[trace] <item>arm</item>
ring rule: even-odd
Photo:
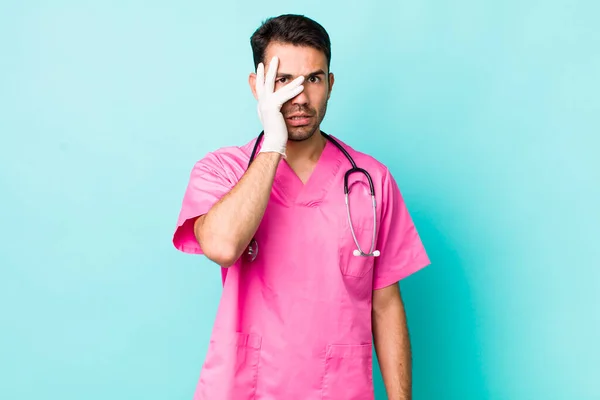
[[[398,284],[397,283],[374,291],[372,318],[374,342],[376,352],[385,387],[390,400],[412,400],[412,367],[410,342],[405,311]]]
[[[206,257],[224,267],[229,267],[239,258],[249,243],[258,228],[264,214],[270,195],[277,167],[282,155],[274,152],[264,153],[259,153],[239,182],[234,186],[232,190],[211,208],[208,213],[197,218],[194,224],[194,233],[203,250]]]
[[[259,63],[256,74],[252,74],[250,79],[254,94],[258,101],[258,114],[264,129],[264,139],[259,153],[239,182],[204,215],[200,216],[194,223],[194,234],[206,256],[223,267],[229,267],[237,261],[250,242],[262,219],[269,199],[277,167],[285,151],[288,138],[287,127],[281,109],[284,103],[295,97],[303,91],[303,75],[274,92],[279,59],[274,57],[265,76],[264,65]]]

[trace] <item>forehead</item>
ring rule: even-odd
[[[312,47],[304,46],[297,46],[292,44],[276,42],[272,42],[267,47],[265,53],[265,68],[268,68],[271,59],[276,55],[279,59],[279,65],[278,72],[282,73],[299,74],[306,74],[321,69],[327,72],[327,61],[324,53],[321,51]]]

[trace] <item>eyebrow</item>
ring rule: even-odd
[[[318,70],[313,72],[312,72],[307,75],[309,77],[321,75],[325,75],[325,72],[321,69]],[[282,78],[291,79],[293,78],[293,74],[279,73],[277,74],[277,78]]]

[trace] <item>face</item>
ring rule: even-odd
[[[302,141],[311,138],[314,134],[319,132],[320,125],[325,116],[327,105],[334,81],[334,76],[328,71],[325,53],[311,47],[301,46],[295,46],[291,44],[271,43],[267,48],[265,54],[265,74],[268,69],[270,60],[276,55],[279,59],[279,65],[275,85],[276,91],[300,76],[304,76],[304,91],[284,104],[281,109],[288,131],[289,140],[296,141]],[[256,74],[250,74],[250,85],[256,98],[255,85]]]

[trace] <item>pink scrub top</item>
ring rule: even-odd
[[[231,267],[222,269],[223,289],[207,353],[194,396],[194,400],[245,400],[249,399],[298,400],[322,399],[333,400],[368,400],[374,398],[372,366],[373,361],[371,319],[373,291],[395,283],[429,264],[429,260],[395,181],[387,168],[372,157],[354,150],[338,139],[354,159],[357,165],[370,173],[374,183],[377,205],[377,226],[376,249],[382,253],[378,258],[353,256],[356,247],[347,220],[343,186],[344,174],[351,166],[341,151],[328,141],[308,182],[304,185],[283,158],[278,167],[267,209],[255,236],[258,243],[258,256],[252,263],[243,257]],[[226,147],[210,153],[194,165],[184,197],[173,241],[176,248],[186,253],[203,254],[193,232],[194,219],[205,213],[238,182],[246,170],[255,139],[241,147]],[[350,181],[350,209],[355,232],[364,252],[370,250],[373,225],[372,204],[367,181],[362,174],[352,174]]]

